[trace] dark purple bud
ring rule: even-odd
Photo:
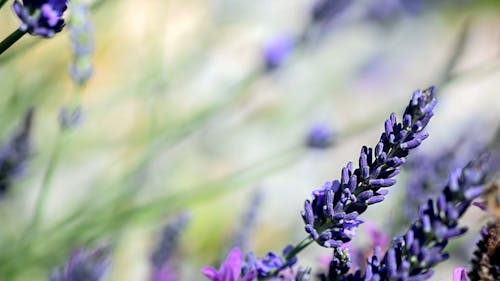
[[[364,191],[360,193],[357,197],[358,200],[361,201],[365,201],[371,197],[373,196],[373,191],[371,190],[366,190],[368,191]]]
[[[391,178],[386,178],[388,179],[370,179],[368,184],[376,188],[385,187],[389,187],[395,184],[396,182],[396,180]]]
[[[314,222],[314,215],[310,200],[306,200],[304,204],[304,210],[303,215],[304,221],[308,224],[312,225]]]
[[[366,199],[366,204],[369,205],[373,204],[378,203],[384,200],[384,196],[380,195],[379,195],[371,197],[367,201]]]
[[[392,158],[387,159],[386,164],[391,167],[398,167],[405,163],[406,162],[405,158],[396,157],[392,157]]]
[[[485,187],[481,185],[481,186],[472,187],[465,192],[464,194],[466,199],[469,200],[475,200],[473,199],[480,197],[483,192],[484,188]]]

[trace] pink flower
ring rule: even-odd
[[[218,271],[213,267],[206,267],[202,269],[202,273],[212,281],[249,281],[253,280],[256,275],[256,271],[250,271],[246,276],[241,276],[241,272],[243,261],[243,254],[239,248],[234,248],[229,254],[227,258]]]

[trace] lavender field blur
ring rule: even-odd
[[[296,1],[104,0],[0,0],[0,207],[0,281],[48,280],[53,281],[170,281],[193,280],[233,281],[380,280],[500,280],[500,0],[300,0]]]

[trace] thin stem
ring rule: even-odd
[[[295,246],[293,250],[288,253],[285,257],[286,262],[287,261],[289,261],[292,259],[304,249],[310,245],[315,240],[310,236],[308,236],[302,240],[297,246]]]
[[[0,55],[2,54],[16,42],[26,34],[26,31],[22,31],[22,30],[18,28],[8,36],[1,42],[0,43]]]
[[[0,0],[0,9],[1,9],[8,0]]]
[[[44,211],[48,195],[50,188],[50,183],[59,159],[62,150],[64,135],[64,131],[60,131],[56,137],[57,138],[55,146],[52,151],[47,168],[43,178],[42,183],[41,189],[36,202],[35,208],[34,215],[30,224],[27,229],[27,231],[24,236],[25,237],[36,234],[37,229],[43,216],[43,211]]]
[[[303,250],[311,244],[315,240],[310,236],[308,236],[305,238],[300,242],[284,257],[285,261],[285,265],[272,271],[271,272],[268,276],[262,277],[258,280],[266,280],[270,278],[274,277],[286,267],[289,262],[290,261],[294,258]]]

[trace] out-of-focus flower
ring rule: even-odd
[[[71,109],[64,107],[60,110],[58,118],[60,126],[62,130],[67,130],[78,126],[82,123],[84,118],[82,110],[80,107],[78,107]]]
[[[235,234],[233,246],[238,247],[243,250],[241,251],[246,251],[249,243],[251,239],[251,235],[254,227],[255,227],[256,220],[260,207],[263,196],[262,191],[256,191],[251,199],[246,212],[242,217],[240,226],[239,226],[236,234]]]
[[[94,30],[89,7],[85,1],[81,0],[73,0],[70,2],[71,14],[69,21],[69,27],[73,49],[73,63],[70,70],[70,73],[74,81],[80,85],[85,84],[91,77],[93,73],[92,56],[94,52],[95,45],[94,40]]]
[[[54,35],[62,30],[65,24],[63,14],[67,8],[67,0],[23,0],[22,2],[15,0],[13,4],[13,10],[22,22],[20,30],[30,34],[47,38],[53,37]]]
[[[385,123],[385,132],[381,135],[380,140],[374,149],[366,147],[362,148],[359,160],[359,168],[354,169],[354,165],[351,161],[342,169],[341,179],[326,183],[322,189],[317,190],[312,193],[312,200],[306,200],[302,214],[306,231],[320,246],[335,248],[351,240],[355,234],[357,228],[362,222],[358,217],[361,213],[365,212],[369,205],[383,201],[385,195],[389,192],[385,189],[397,183],[394,178],[400,171],[399,167],[405,162],[410,150],[419,146],[428,135],[423,131],[433,115],[433,109],[437,102],[434,96],[434,88],[430,88],[424,91],[419,90],[414,93],[412,98],[404,112],[402,122],[397,122],[394,112]]]
[[[252,281],[256,277],[257,273],[255,270],[249,271],[242,275],[243,259],[243,254],[239,248],[234,248],[229,254],[226,260],[221,266],[219,271],[212,267],[206,267],[202,269],[202,273],[212,281]]]
[[[179,245],[179,241],[191,217],[187,213],[183,213],[172,223],[164,227],[160,242],[156,249],[152,255],[151,260],[153,266],[152,281],[171,281],[178,280],[177,272],[173,263],[172,257],[177,254],[177,249]]]
[[[334,143],[335,139],[335,132],[331,127],[326,124],[322,123],[318,123],[311,128],[307,136],[307,146],[311,148],[324,149],[330,147]]]
[[[392,245],[383,257],[378,254],[369,259],[365,272],[358,271],[345,277],[341,280],[359,281],[378,280],[382,281],[389,280],[428,280],[433,274],[432,267],[449,258],[444,249],[450,240],[465,233],[467,228],[458,226],[458,220],[470,206],[472,201],[481,195],[487,172],[487,162],[484,156],[477,160],[473,161],[463,169],[458,169],[450,174],[449,182],[437,200],[429,199],[428,204],[423,205],[419,213],[419,217],[405,234],[394,239]]]
[[[387,249],[390,243],[390,237],[385,233],[378,228],[375,224],[369,222],[365,224],[369,239],[371,243],[371,248],[380,248],[384,251]]]
[[[370,1],[367,8],[366,15],[367,19],[377,22],[382,23],[387,23],[396,18],[403,8],[400,0],[380,0],[378,1]]]
[[[294,41],[291,37],[287,36],[279,36],[274,38],[266,44],[264,50],[264,54],[265,66],[267,71],[271,71],[276,69],[280,67],[287,61],[291,54],[293,50],[294,46]]]
[[[481,237],[476,246],[471,263],[472,267],[468,274],[470,280],[485,280],[487,281],[500,280],[500,218],[497,218],[496,222],[489,224],[481,230]]]
[[[466,273],[466,269],[463,267],[459,267],[454,270],[453,279],[453,281],[468,281]]]
[[[79,249],[73,252],[65,265],[58,269],[54,270],[50,278],[51,281],[98,281],[103,280],[110,269],[111,263],[110,254],[110,250],[107,246],[96,250],[83,249]]]
[[[31,134],[34,110],[31,109],[25,114],[23,122],[17,133],[5,144],[0,149],[0,196],[7,192],[14,179],[18,178],[26,168],[28,160],[32,153],[31,140]]]
[[[341,13],[355,1],[349,0],[317,0],[313,6],[311,12],[311,24],[316,25],[324,25],[329,24],[331,20]]]
[[[404,206],[405,224],[410,223],[415,220],[418,215],[418,209],[420,205],[426,202],[427,198],[432,198],[438,195],[448,179],[448,173],[467,164],[468,160],[479,153],[481,145],[473,144],[460,140],[455,144],[441,149],[437,152],[427,155],[421,154],[417,154],[406,166],[409,173],[408,185]]]

